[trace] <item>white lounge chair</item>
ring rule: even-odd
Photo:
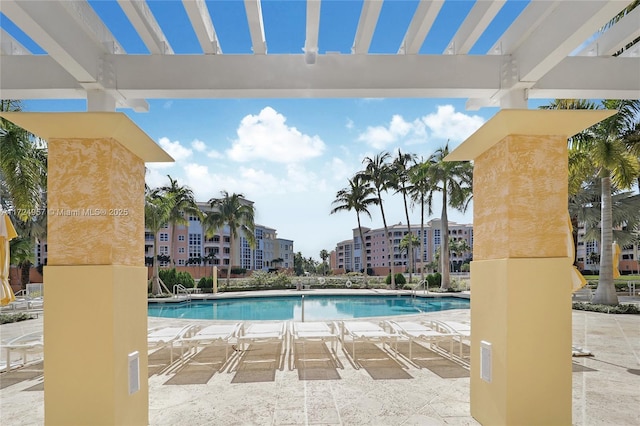
[[[295,350],[296,343],[315,342],[319,342],[323,343],[329,342],[334,356],[336,355],[338,341],[340,336],[335,323],[328,324],[324,322],[291,322],[291,354],[295,362],[296,357]]]
[[[252,323],[248,325],[243,324],[240,328],[238,335],[238,345],[245,349],[245,344],[276,342],[280,343],[284,346],[286,334],[286,326],[285,322],[262,322],[260,323]]]
[[[367,321],[342,321],[340,327],[342,344],[345,345],[345,338],[349,338],[352,343],[352,356],[354,360],[356,359],[355,348],[355,342],[363,342],[382,343],[383,347],[386,343],[397,352],[397,343],[401,335],[393,331],[386,331],[381,325]]]
[[[440,342],[449,342],[449,353],[453,354],[454,333],[450,329],[446,328],[435,322],[431,321],[423,323],[411,321],[404,321],[398,322],[390,320],[384,322],[387,328],[407,338],[409,342],[409,359],[413,361],[412,346],[413,341],[421,341],[427,343],[431,349],[441,352]]]
[[[43,332],[33,332],[16,337],[1,345],[2,350],[5,351],[6,361],[5,367],[1,370],[8,371],[14,368],[29,364],[28,357],[29,354],[43,354],[44,350]],[[21,354],[21,359],[12,361],[12,353],[17,352]]]
[[[453,335],[454,340],[458,341],[459,345],[459,355],[460,361],[466,362],[465,360],[466,358],[463,353],[463,343],[470,345],[471,333],[471,324],[453,321],[447,321],[435,320],[432,322],[441,326],[445,329],[450,331]]]
[[[230,323],[228,324],[212,324],[201,329],[191,336],[181,338],[180,342],[182,345],[197,349],[198,347],[211,346],[225,346],[225,360],[228,360],[228,349],[233,344],[233,340],[237,338],[242,323]]]
[[[147,339],[148,341],[148,351],[155,351],[166,347],[170,347],[170,362],[173,363],[173,349],[182,337],[188,336],[193,329],[193,325],[187,325],[182,327],[166,327],[153,329],[149,330]]]

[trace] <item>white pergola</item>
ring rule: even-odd
[[[2,0],[1,12],[47,53],[34,55],[6,31],[1,32],[0,81],[1,97],[7,99],[87,99],[90,111],[112,111],[117,107],[148,111],[147,98],[290,98],[379,97],[466,98],[468,110],[489,106],[505,108],[526,108],[528,98],[605,98],[640,99],[640,43],[624,49],[640,35],[640,8],[635,9],[614,25],[601,32],[604,25],[629,4],[630,0],[532,0],[485,54],[469,54],[470,50],[487,29],[506,2],[502,0],[477,0],[442,53],[436,55],[419,53],[445,1],[420,0],[396,54],[371,54],[369,50],[383,5],[383,0],[364,0],[350,54],[320,53],[319,32],[322,0],[306,1],[306,41],[297,54],[269,54],[260,0],[243,0],[253,54],[223,54],[224,46],[217,37],[210,10],[204,0],[181,0],[201,47],[202,54],[179,55],[175,53],[147,3],[141,0],[117,0],[119,5],[150,53],[146,54],[128,54],[87,1],[40,1]]]

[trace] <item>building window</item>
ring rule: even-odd
[[[169,247],[167,246],[160,246],[159,249],[159,254],[166,255],[168,255],[169,251]]]
[[[179,235],[178,237],[178,241],[185,241],[185,236],[183,235]]]
[[[434,244],[435,246],[439,246],[441,243],[441,231],[440,229],[436,229],[435,231],[434,229]]]
[[[183,259],[179,259],[178,261],[178,265],[180,266],[184,266],[185,264],[185,260]]]
[[[225,236],[224,238],[224,242],[226,243],[230,243],[230,238],[229,236]]]
[[[178,247],[178,253],[185,253],[185,249],[184,247],[180,247],[179,249]]]
[[[160,233],[160,241],[164,242],[168,241],[168,233]]]
[[[190,232],[189,236],[188,249],[188,258],[197,258],[201,256],[201,248],[202,242],[201,238],[202,238],[201,234],[191,233]]]
[[[214,242],[219,243],[220,241],[220,236],[218,235],[214,235],[213,240]]]

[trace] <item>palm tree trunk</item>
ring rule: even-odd
[[[227,269],[227,273],[226,284],[225,288],[228,289],[230,284],[230,277],[233,258],[234,239],[232,233],[230,233],[230,251],[229,264]]]
[[[361,240],[361,255],[364,260],[363,276],[365,289],[366,288],[368,288],[367,271],[367,266],[368,268],[366,257],[366,252],[365,248],[363,235],[362,231],[360,218],[359,213],[360,212],[356,211],[357,215],[358,226],[360,238]]]
[[[30,276],[31,262],[27,260],[23,261],[20,266],[21,280],[20,278],[21,283],[21,287],[22,289],[26,289],[26,285],[31,282],[30,281]]]
[[[396,290],[395,277],[394,264],[392,240],[392,236],[390,238],[383,207],[381,196],[379,195],[380,206],[383,223],[385,231],[385,235],[387,243],[387,247],[389,262],[391,278],[391,289]]]
[[[160,289],[159,278],[159,269],[158,252],[158,248],[157,233],[155,231],[154,236],[153,265],[152,284],[152,294],[157,295],[161,293]]]
[[[175,222],[172,222],[171,231],[171,242],[170,261],[175,268],[176,264],[175,258],[174,256],[176,248],[175,249],[176,244],[175,227]]]
[[[413,252],[412,247],[412,240],[410,237],[408,246],[409,260],[409,283],[413,282],[412,281],[412,269],[413,263],[412,256]],[[406,216],[408,231],[410,235],[412,233],[410,223],[407,201],[406,196],[406,192],[403,191],[403,195],[405,214]]]
[[[601,179],[601,185],[602,189],[601,198],[601,224],[600,259],[600,268],[598,285],[592,303],[611,305],[618,305],[618,298],[615,289],[613,274],[613,259],[612,246],[613,242],[612,227],[612,209],[611,180],[610,173]]]
[[[425,266],[424,261],[424,196],[421,196],[421,221],[420,244],[420,262],[421,266],[420,270],[421,274],[421,280],[426,287],[424,271]]]
[[[450,286],[450,276],[449,253],[448,219],[447,210],[447,194],[446,185],[443,185],[443,191],[442,189],[443,198],[442,202],[443,202],[441,218],[441,268],[442,270],[441,275],[442,279],[441,284],[441,289],[448,289]]]

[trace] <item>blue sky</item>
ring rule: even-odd
[[[498,110],[493,108],[465,112],[463,99],[226,99],[206,100],[158,99],[149,101],[151,111],[144,113],[122,110],[142,129],[175,158],[175,164],[148,164],[147,183],[153,187],[167,183],[167,173],[193,189],[199,201],[206,201],[224,190],[243,194],[255,203],[257,223],[277,229],[279,237],[294,240],[295,251],[318,260],[321,249],[333,250],[338,242],[350,238],[357,223],[354,211],[329,215],[336,192],[347,185],[347,179],[362,168],[362,159],[384,150],[395,154],[400,149],[426,158],[449,140],[451,148],[457,146]],[[262,7],[268,53],[302,53],[305,36],[305,1],[262,0]],[[319,41],[320,52],[350,52],[362,5],[362,1],[322,1]],[[243,1],[207,1],[223,52],[227,54],[250,54],[251,48]],[[149,1],[150,7],[176,54],[197,54],[201,51],[180,1]],[[396,53],[418,2],[388,0],[384,4],[370,51],[374,53]],[[420,53],[441,53],[474,2],[447,1]],[[128,53],[148,54],[147,50],[115,1],[90,1],[90,3]],[[509,0],[487,32],[472,49],[472,53],[485,53],[528,2]],[[25,101],[28,111],[86,111],[85,100]],[[402,198],[388,194],[383,201],[388,224],[406,223]],[[6,17],[1,16],[0,25],[35,53],[39,48],[18,31]],[[383,227],[379,208],[372,208],[372,219],[363,218],[363,226],[374,228]],[[472,206],[466,214],[450,211],[449,219],[461,223],[472,223]],[[412,223],[419,224],[420,212],[417,207],[411,214]],[[436,202],[432,218],[439,217],[441,206]]]

